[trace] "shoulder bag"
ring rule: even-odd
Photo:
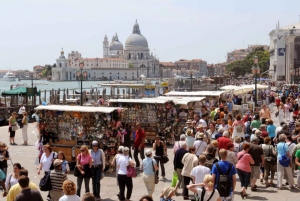
[[[269,145],[269,153],[267,157],[266,156],[266,160],[267,164],[272,165],[276,165],[277,163],[277,158],[273,153],[271,150],[271,145]]]
[[[153,158],[152,160],[152,165],[155,178],[155,184],[159,183],[158,182],[158,175],[156,173],[153,162]]]
[[[76,164],[75,166],[74,173],[73,173],[75,177],[79,177],[77,176],[81,175],[81,173],[78,168]],[[81,159],[81,155],[80,153],[79,164],[80,164]]]
[[[54,164],[53,163],[54,161],[51,163],[50,170],[54,170]],[[55,152],[53,152],[52,159],[50,160],[53,160],[55,156]]]
[[[136,177],[137,175],[135,168],[133,167],[129,164],[127,167],[127,177]],[[130,161],[130,158],[129,159]]]

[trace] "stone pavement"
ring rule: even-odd
[[[41,180],[42,175],[37,175],[37,167],[34,163],[38,153],[34,145],[36,141],[36,136],[31,132],[35,130],[35,124],[30,124],[28,130],[29,146],[13,146],[9,145],[9,150],[13,163],[19,162],[24,168],[28,169],[29,175],[31,181],[38,185],[40,178]],[[271,187],[267,188],[262,184],[258,181],[257,183],[258,187],[258,192],[253,192],[249,189],[246,191],[249,193],[248,200],[266,200],[289,201],[293,201],[300,200],[299,195],[299,189],[290,190],[284,186],[282,191],[278,191],[276,187]],[[118,186],[116,185],[116,181],[115,174],[105,174],[106,177],[101,181],[101,194],[102,200],[107,201],[117,201],[118,199],[116,195],[118,192]],[[161,179],[156,186],[155,191],[153,195],[154,201],[158,201],[162,190],[165,186],[170,185],[172,177],[173,169],[173,158],[172,147],[168,147],[168,153],[170,161],[165,165],[166,171],[166,178],[163,182]],[[138,177],[133,179],[133,193],[131,199],[133,201],[138,201],[140,197],[146,193],[146,189],[140,171]],[[9,135],[7,126],[5,127],[0,127],[0,140],[8,144],[9,140]],[[16,131],[16,144],[23,144],[21,130]],[[238,193],[240,189],[240,184],[238,180],[235,195],[235,201],[242,200]],[[76,178],[72,174],[68,174],[68,178],[72,180],[76,183]],[[179,201],[183,200],[181,195],[174,197],[174,200]],[[278,119],[274,117],[274,112],[272,115],[275,125],[278,125]],[[12,166],[9,160],[8,174],[12,172]],[[47,192],[42,192],[43,198],[46,198]],[[0,201],[7,200],[0,195]],[[83,194],[85,189],[82,185],[82,190],[81,194]],[[90,189],[92,189],[92,182],[90,182]],[[148,145],[149,149],[151,147]],[[276,178],[274,182],[276,183]]]

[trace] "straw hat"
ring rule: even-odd
[[[164,198],[168,198],[175,190],[176,189],[170,186],[166,186],[163,190],[163,194]]]

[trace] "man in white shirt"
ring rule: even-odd
[[[282,130],[282,126],[286,123],[284,122],[280,122],[280,126],[278,127],[276,127],[275,134],[277,137],[278,132]]]
[[[203,125],[204,129],[207,129],[207,122],[206,121],[208,117],[208,115],[209,114],[205,113],[201,115],[203,116],[202,117],[199,121],[199,123]]]
[[[194,167],[191,172],[190,175],[192,179],[194,184],[204,183],[203,182],[204,176],[207,174],[211,174],[211,170],[208,167],[204,166],[204,165],[206,161],[206,156],[202,154],[202,155],[199,156],[199,166]]]
[[[198,133],[196,136],[196,142],[195,140],[194,145],[196,149],[196,155],[199,156],[204,152],[207,146],[207,143],[203,141],[204,135],[204,133]]]
[[[25,109],[25,107],[22,103],[19,109],[18,114],[20,117],[23,117],[23,112],[27,111]]]

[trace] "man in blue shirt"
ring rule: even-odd
[[[226,162],[227,154],[227,150],[223,149],[220,149],[219,154],[221,160],[213,165],[212,172],[212,176],[215,182],[215,189],[218,189],[218,180],[220,176],[219,172],[216,166],[216,164],[219,164],[221,170],[224,175],[228,170],[230,166],[231,162],[230,164],[227,160]],[[233,191],[235,190],[236,182],[236,170],[234,166],[232,165],[231,167],[231,171],[230,171],[228,176],[229,178],[231,190],[230,191],[230,195],[227,197],[222,197],[222,200],[225,201],[233,201]]]

